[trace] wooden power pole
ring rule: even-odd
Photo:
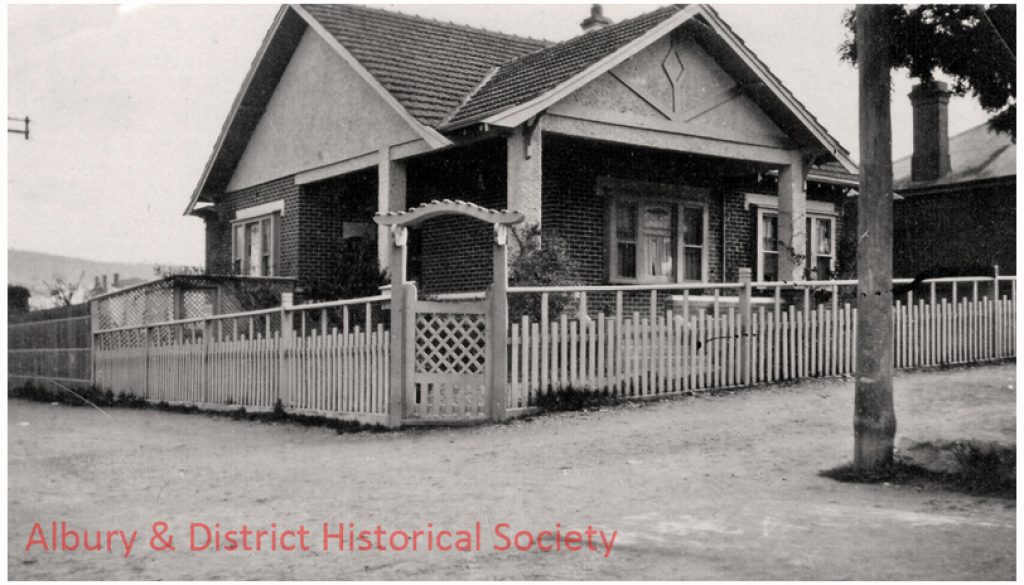
[[[890,28],[885,5],[863,4],[856,7],[856,44],[858,53],[859,85],[859,141],[861,157],[857,242],[858,311],[857,326],[855,410],[854,421],[855,442],[854,467],[861,472],[892,464],[896,420],[894,411],[892,378],[894,351],[892,305],[893,226],[892,151],[890,107]]]

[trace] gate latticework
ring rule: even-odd
[[[487,337],[486,302],[465,302],[439,303],[415,302],[414,369],[405,407],[405,417],[425,420],[464,419],[482,419],[487,417]]]

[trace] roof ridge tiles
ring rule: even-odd
[[[498,31],[494,31],[481,27],[441,20],[431,17],[413,14],[397,10],[392,10],[365,5],[349,4],[341,4],[347,9],[370,12],[421,22],[427,22],[442,26],[485,35],[519,40],[534,43],[540,43],[550,46],[557,43],[548,39],[537,38]],[[326,6],[331,7],[339,5],[323,4],[314,4],[313,6]],[[303,3],[303,7],[311,6]]]

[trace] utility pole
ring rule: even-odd
[[[23,128],[14,128],[8,127],[8,133],[20,134],[24,135],[25,140],[29,140],[29,129],[30,119],[27,115],[25,118],[17,118],[9,116],[7,118],[8,122],[16,122],[23,123]]]
[[[892,306],[893,204],[892,146],[890,108],[890,27],[885,5],[863,4],[856,7],[856,44],[858,52],[859,94],[860,193],[858,204],[857,255],[858,299],[854,432],[855,436],[854,469],[868,471],[892,464],[896,420],[894,411],[892,382],[894,350]]]

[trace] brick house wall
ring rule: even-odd
[[[284,200],[284,208],[280,222],[277,257],[278,269],[276,276],[295,277],[299,279],[299,289],[315,287],[318,280],[329,279],[340,270],[336,255],[342,240],[343,223],[347,221],[370,222],[376,206],[376,168],[340,178],[303,186],[294,185],[294,177],[286,177],[225,195],[218,203],[215,214],[205,217],[206,239],[206,263],[212,272],[219,274],[231,274],[231,222],[238,210],[279,200]]]
[[[983,184],[957,185],[928,193],[904,192],[905,199],[894,203],[894,274],[899,277],[912,277],[924,270],[936,270],[945,275],[977,276],[990,274],[995,263],[999,265],[1001,274],[1016,274],[1016,183],[1014,179]]]
[[[706,203],[708,207],[708,282],[736,281],[739,267],[756,267],[756,207],[746,207],[743,192],[775,193],[775,182],[769,176],[757,184],[715,183],[720,164],[716,159],[544,135],[542,220],[545,233],[557,233],[566,239],[579,269],[576,279],[583,284],[605,284],[608,252],[605,248],[605,203],[595,187],[599,177],[709,187]],[[377,183],[376,167],[342,177],[298,187],[290,176],[223,196],[215,215],[206,217],[206,265],[230,272],[231,237],[230,222],[237,210],[281,199],[285,200],[278,253],[279,275],[299,278],[299,289],[311,287],[345,269],[338,264],[336,254],[342,242],[343,224],[347,221],[371,222],[376,205]],[[411,230],[409,276],[424,294],[482,289],[491,284],[493,232],[489,225],[467,218],[435,218]],[[407,202],[410,207],[435,199],[461,199],[492,208],[506,208],[506,143],[502,137],[410,160],[407,167]],[[841,205],[846,197],[834,190],[811,183],[809,198],[830,200]],[[842,235],[842,217],[836,231]]]
[[[491,283],[493,230],[490,225],[465,217],[442,217],[429,220],[410,231],[410,279],[416,280],[420,291],[430,293],[482,290]],[[459,199],[490,208],[505,208],[507,200],[506,176],[506,148],[504,139],[492,139],[461,148],[411,160],[407,168],[407,201],[410,207],[436,199]]]

